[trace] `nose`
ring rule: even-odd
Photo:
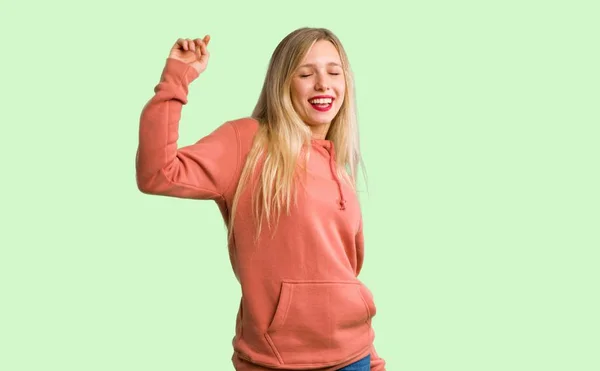
[[[325,91],[329,89],[329,82],[326,76],[327,75],[320,74],[319,73],[316,81],[315,84],[315,90],[320,91]]]

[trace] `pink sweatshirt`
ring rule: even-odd
[[[373,345],[374,335],[371,322],[376,310],[371,291],[356,278],[361,270],[364,253],[361,210],[354,191],[338,179],[334,171],[334,147],[331,141],[314,139],[304,188],[299,188],[298,205],[289,217],[283,212],[275,235],[264,225],[258,244],[254,244],[251,203],[249,187],[240,200],[233,238],[228,247],[231,264],[242,290],[234,337],[232,362],[237,371],[262,371],[276,369],[333,371],[371,354],[371,371],[385,371],[385,362],[377,354]],[[246,156],[259,124],[249,117],[226,122],[192,145],[178,148],[178,128],[183,105],[187,104],[188,85],[199,76],[197,71],[183,62],[168,57],[154,95],[144,107],[140,117],[139,144],[136,160],[137,184],[142,193],[192,199],[214,200],[226,221]]]

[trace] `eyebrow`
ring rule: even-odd
[[[299,66],[299,68],[306,67],[315,67],[315,64],[310,63],[308,64],[304,64]],[[331,62],[326,65],[331,66],[336,66],[341,68],[342,67],[339,63],[333,62]]]

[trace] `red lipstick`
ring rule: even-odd
[[[318,96],[310,97],[309,102],[314,109],[318,111],[323,112],[329,111],[332,107],[332,104],[335,98],[331,96],[327,95],[320,95]],[[331,101],[326,103],[318,102],[312,103],[310,102],[316,99],[327,99]]]

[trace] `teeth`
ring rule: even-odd
[[[309,101],[312,104],[329,104],[333,101],[332,100],[331,98],[323,98],[319,99],[313,99]]]

